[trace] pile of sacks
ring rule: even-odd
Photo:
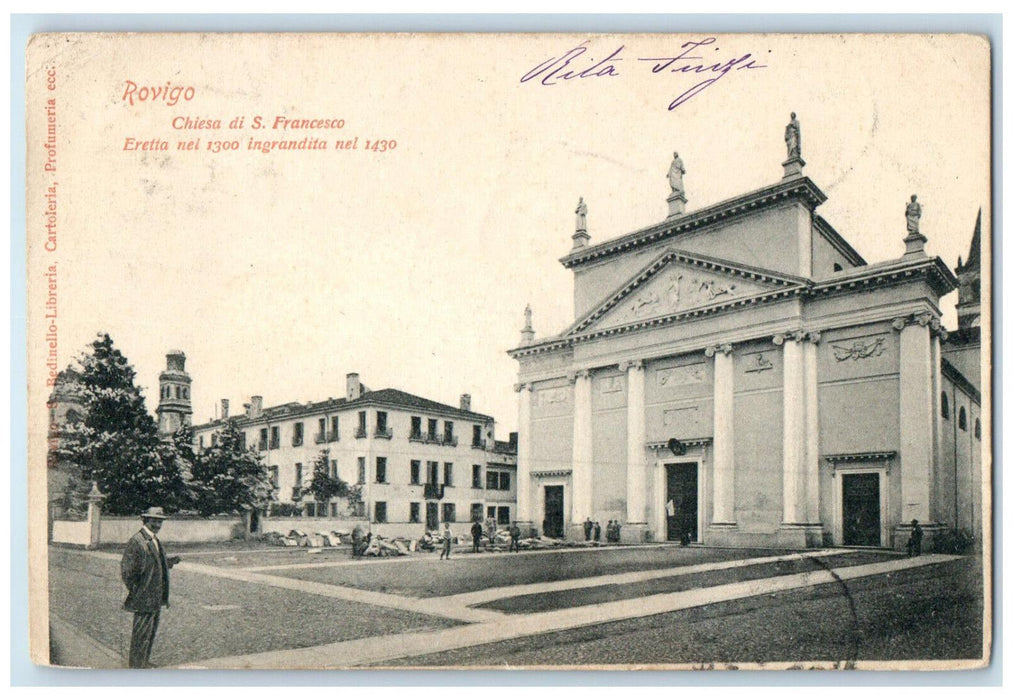
[[[418,551],[418,541],[399,537],[390,539],[384,538],[375,534],[369,539],[361,553],[361,556],[388,557],[389,556],[404,556],[411,552]]]
[[[325,533],[319,532],[311,534],[301,530],[293,529],[286,535],[276,532],[268,532],[264,534],[264,540],[270,544],[291,547],[310,547],[315,548],[334,547],[351,542],[351,533],[347,531],[333,531]]]

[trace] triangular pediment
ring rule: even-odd
[[[785,292],[805,286],[806,280],[673,249],[661,254],[566,331],[563,335],[572,335],[610,328],[617,328],[637,324],[647,320],[706,310],[715,310],[747,301],[782,296]]]

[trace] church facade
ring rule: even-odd
[[[951,415],[959,402],[978,420],[981,404],[980,391],[943,357],[939,299],[958,287],[958,279],[940,259],[927,256],[919,229],[920,207],[913,196],[907,207],[907,233],[901,258],[870,264],[816,211],[827,197],[804,173],[794,114],[784,136],[789,149],[781,181],[688,214],[678,153],[670,170],[669,216],[664,222],[591,246],[583,201],[579,204],[572,250],[560,262],[574,274],[575,322],[557,335],[536,339],[528,308],[521,345],[509,352],[519,365],[518,519],[538,532],[582,539],[584,520],[621,520],[624,542],[689,540],[710,545],[813,547],[829,544],[904,548],[914,519],[925,532],[927,546],[940,531],[973,523],[980,533],[981,449],[956,449],[966,437],[944,420],[943,401]],[[953,522],[962,502],[964,523]]]

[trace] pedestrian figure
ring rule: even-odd
[[[510,537],[510,543],[508,551],[519,552],[519,541],[521,532],[519,527],[515,521],[509,531]]]
[[[599,522],[595,521],[593,525],[594,533],[594,542],[600,542],[601,532],[601,527]]]
[[[593,524],[590,518],[588,517],[584,524],[585,541],[590,541],[592,536]]]
[[[353,558],[361,555],[363,539],[363,534],[361,526],[362,525],[356,524],[352,532],[352,554]]]
[[[687,531],[682,536],[680,540],[680,544],[684,547],[688,547],[692,542],[692,538],[691,533]]]
[[[908,556],[917,556],[921,554],[923,534],[923,531],[917,519],[913,519],[911,522],[912,531],[907,544],[907,552]]]
[[[621,525],[620,521],[616,520],[614,526],[614,541],[618,544],[621,540]]]
[[[451,545],[453,537],[449,523],[445,523],[443,534],[443,546],[440,557],[441,560],[445,558],[449,561],[451,550]]]
[[[128,590],[128,595],[124,603],[124,609],[134,613],[129,658],[129,668],[149,668],[153,642],[157,631],[161,607],[169,605],[169,569],[181,560],[178,556],[165,558],[164,548],[156,536],[166,518],[161,507],[151,507],[141,516],[143,528],[128,540],[121,562],[121,577]]]
[[[471,532],[473,540],[473,553],[478,553],[481,541],[483,531],[481,523],[476,519],[471,528]]]

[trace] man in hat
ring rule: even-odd
[[[149,660],[162,606],[168,607],[169,587],[169,569],[181,560],[178,556],[166,558],[163,547],[157,536],[166,517],[161,507],[151,507],[141,515],[142,527],[128,542],[121,563],[121,577],[128,590],[128,595],[124,603],[124,609],[134,613],[129,660],[130,668],[150,668]]]

